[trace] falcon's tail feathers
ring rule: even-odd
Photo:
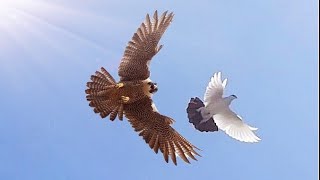
[[[111,99],[113,94],[117,90],[115,86],[116,82],[112,76],[111,76],[102,66],[101,71],[96,71],[95,75],[91,75],[91,82],[87,82],[87,87],[89,88],[85,90],[85,91],[87,95],[86,97],[89,102],[89,106],[93,107],[95,113],[99,113],[102,118],[104,118],[110,115],[110,120],[114,121],[117,116],[121,121],[123,118],[123,106],[120,102],[116,102]]]
[[[191,98],[187,108],[187,110],[189,122],[193,124],[196,129],[202,132],[204,131],[208,132],[209,131],[218,131],[218,128],[215,123],[212,117],[208,121],[201,123],[200,122],[204,119],[201,114],[200,108],[205,107],[204,103],[197,97],[194,98]]]

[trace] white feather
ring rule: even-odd
[[[155,104],[153,102],[152,105],[151,105],[154,112],[159,112]]]
[[[257,142],[261,140],[260,138],[256,136],[253,132],[253,130],[257,130],[257,128],[254,128],[246,124],[233,112],[228,108],[226,110],[216,114],[212,116],[214,120],[219,129],[223,130],[227,134],[233,138],[243,142]]]
[[[255,131],[259,128],[252,127],[248,125],[243,122],[241,117],[232,111],[231,111],[229,107],[230,103],[230,99],[226,98],[225,100],[223,97],[223,91],[227,84],[227,79],[221,80],[221,72],[216,72],[210,80],[205,93],[204,98],[205,110],[208,111],[218,127],[220,129],[233,138],[243,142],[257,142],[261,140],[260,138],[255,135],[253,131]],[[205,112],[202,109],[201,112]],[[204,116],[204,114],[201,115]]]
[[[217,100],[222,98],[223,92],[225,87],[227,83],[227,79],[226,78],[223,82],[221,79],[221,72],[217,72],[219,73],[215,73],[213,77],[211,79],[206,89],[206,91],[204,97],[204,102],[205,106],[210,105],[208,104],[213,104],[218,101]]]

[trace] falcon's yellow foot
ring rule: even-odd
[[[115,87],[119,89],[120,88],[124,86],[124,84],[122,83],[117,83]]]
[[[121,99],[123,103],[126,103],[131,99],[127,96],[121,96]]]

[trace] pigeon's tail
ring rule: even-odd
[[[218,131],[218,128],[215,123],[212,117],[209,120],[202,123],[200,123],[203,118],[201,114],[201,108],[205,106],[203,102],[197,97],[194,98],[191,98],[187,108],[187,110],[189,122],[193,124],[196,129],[202,132],[204,131],[208,132],[209,131]]]
[[[99,113],[102,118],[104,118],[110,115],[110,120],[114,121],[117,116],[121,121],[123,118],[123,104],[118,101],[114,99],[115,95],[117,92],[116,82],[112,76],[103,68],[101,68],[101,71],[96,71],[95,75],[91,75],[91,82],[87,82],[87,87],[89,88],[85,90],[85,91],[87,95],[86,97],[89,102],[89,106],[93,107],[95,113]]]

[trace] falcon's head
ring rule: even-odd
[[[157,83],[149,82],[148,83],[149,87],[149,91],[152,95],[153,94],[158,91]]]

